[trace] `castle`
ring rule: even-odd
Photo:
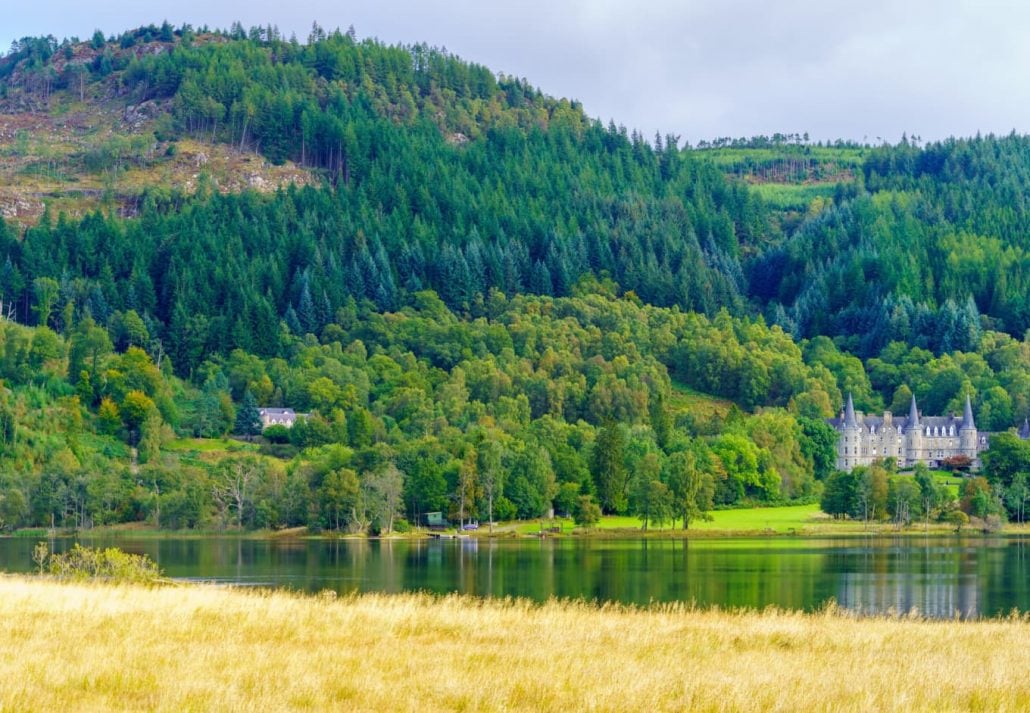
[[[943,461],[958,456],[969,458],[972,467],[980,467],[979,453],[989,447],[989,434],[978,432],[973,417],[970,400],[967,394],[963,416],[920,417],[914,395],[908,416],[895,418],[890,412],[885,411],[882,417],[856,414],[850,393],[840,418],[827,420],[838,432],[836,468],[848,471],[857,466],[868,465],[879,459],[895,458],[899,467],[910,467],[920,461],[932,468],[940,467]]]

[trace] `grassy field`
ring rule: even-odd
[[[479,711],[506,710],[578,711],[1025,710],[1030,693],[1025,661],[1030,618],[972,622],[853,618],[834,609],[821,614],[699,611],[677,605],[647,610],[573,603],[534,605],[522,601],[375,595],[339,599],[194,586],[155,588],[78,584],[2,576],[0,588],[0,710],[284,711],[289,710]]]
[[[787,533],[820,524],[837,524],[820,512],[818,504],[762,508],[749,508],[713,511],[711,521],[699,521],[691,523],[690,531],[719,532],[766,532]],[[641,529],[641,521],[633,516],[605,516],[597,526],[597,530]],[[518,524],[517,530],[522,533],[538,532],[540,528],[540,521]],[[676,530],[682,529],[678,521],[675,527],[668,523],[661,529],[652,525],[651,529]],[[571,521],[565,521],[565,529],[569,531],[572,527]]]
[[[774,208],[784,210],[788,209],[806,211],[816,198],[821,198],[828,202],[832,200],[836,187],[836,183],[797,184],[775,183],[756,183],[750,187],[758,193],[767,204]]]
[[[685,534],[708,536],[763,535],[791,535],[820,536],[886,534],[922,534],[927,531],[940,534],[954,534],[954,526],[946,523],[932,522],[927,526],[918,520],[900,531],[893,522],[863,522],[859,520],[836,520],[822,512],[818,504],[813,504],[711,511],[712,521],[693,521]],[[564,534],[575,533],[586,535],[624,535],[638,536],[642,533],[640,520],[632,516],[604,516],[597,525],[589,530],[576,529],[571,519],[524,521],[499,525],[497,529],[499,533],[537,534],[544,528],[561,525]],[[679,536],[683,534],[681,521],[660,527],[652,524],[647,533],[656,536]],[[1002,531],[1011,534],[1026,534],[1030,529],[1029,524],[1007,523]],[[958,488],[949,483],[948,488]],[[484,527],[479,534],[487,532]]]

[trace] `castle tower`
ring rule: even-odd
[[[908,420],[906,424],[904,436],[905,438],[905,465],[911,466],[923,459],[923,434],[919,420],[919,416],[915,396],[913,392]]]
[[[851,394],[849,393],[846,403],[842,425],[840,441],[838,445],[838,469],[849,471],[855,466],[861,464],[860,458],[862,450],[861,445],[861,429],[857,421]]]
[[[967,392],[965,403],[963,419],[959,431],[959,436],[960,450],[961,454],[975,460],[977,456],[977,430],[974,422],[970,398]]]

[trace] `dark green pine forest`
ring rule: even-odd
[[[164,25],[83,41],[25,37],[0,60],[0,113],[14,120],[84,113],[119,117],[146,105],[150,118],[46,163],[47,176],[103,175],[109,184],[97,206],[70,212],[46,207],[37,220],[0,220],[0,528],[144,523],[159,528],[287,528],[381,532],[411,527],[427,512],[441,511],[455,521],[540,517],[552,510],[589,523],[599,510],[685,526],[714,507],[817,501],[834,468],[834,432],[824,423],[851,393],[859,410],[905,412],[914,393],[927,415],[958,411],[969,393],[981,430],[1007,431],[1030,414],[1030,259],[1030,138],[1018,134],[877,146],[812,144],[796,135],[685,145],[673,134],[650,137],[593,119],[578,102],[545,96],[527,80],[505,76],[426,45],[396,46],[316,27],[303,44],[270,28],[212,30]],[[126,177],[156,170],[187,145],[301,170],[310,180],[270,192],[226,190],[200,168],[195,185],[156,183],[131,187]],[[1024,517],[1030,450],[1014,439],[976,483],[985,496],[934,504],[938,518],[959,506],[975,516]],[[256,406],[285,406],[310,415],[293,428],[260,430]],[[18,170],[26,182],[40,173],[38,162]],[[0,155],[13,162],[22,133]]]

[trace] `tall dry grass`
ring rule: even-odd
[[[811,615],[781,612],[709,612],[670,607],[648,611],[573,603],[530,604],[523,602],[379,595],[337,599],[195,586],[153,588],[56,582],[6,576],[0,578],[0,710],[282,711],[291,709],[389,711],[494,710],[624,711],[971,710],[1030,710],[1030,619],[972,622],[853,618],[839,612]]]

